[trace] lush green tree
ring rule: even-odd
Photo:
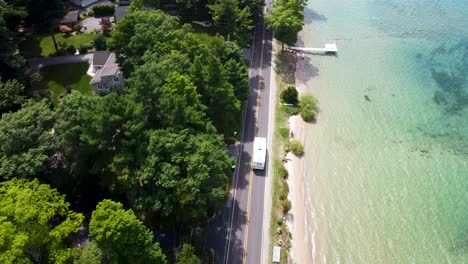
[[[284,103],[296,105],[298,102],[298,92],[295,86],[288,86],[286,89],[281,92],[280,97],[281,101]]]
[[[150,263],[159,264],[166,263],[166,259],[160,248],[158,243],[153,243],[153,234],[142,222],[138,220],[132,210],[124,210],[122,204],[108,200],[104,200],[97,205],[96,209],[92,214],[89,226],[90,234],[92,238],[102,250],[105,263]]]
[[[53,141],[53,127],[55,116],[49,105],[45,100],[37,103],[30,102],[17,112],[4,114],[0,120],[0,176],[4,179],[10,179],[14,177],[19,177],[30,178],[35,177],[41,172],[45,170],[54,146]]]
[[[68,239],[71,233],[78,231],[80,225],[83,220],[83,216],[70,210],[64,196],[60,195],[55,189],[51,189],[48,185],[40,184],[37,180],[29,181],[22,179],[15,179],[0,183],[0,263],[65,263],[71,257],[71,250],[68,246]]]
[[[166,56],[160,61],[155,61],[151,60],[137,69],[128,82],[128,89],[132,98],[136,101],[143,102],[146,115],[147,127],[152,128],[171,128],[178,129],[191,128],[198,131],[203,131],[207,129],[207,125],[209,121],[205,116],[205,111],[206,107],[200,102],[200,95],[188,76],[180,74],[178,71],[186,71],[180,68],[184,65],[184,56],[174,55],[172,56]],[[182,64],[176,63],[181,61]],[[172,65],[167,64],[172,62]]]
[[[303,11],[306,1],[296,0],[281,0],[280,2],[279,0],[266,18],[267,25],[269,29],[273,30],[274,37],[282,42],[282,48],[284,48],[284,44],[291,46],[295,44],[297,40],[297,36],[298,32],[302,30],[303,22],[304,18]]]
[[[195,249],[194,249],[192,245],[185,243],[184,243],[182,247],[182,249],[178,254],[177,253],[176,264],[201,264],[201,262],[196,255]]]
[[[185,130],[178,132],[171,132],[167,130],[157,130],[151,132],[147,152],[146,160],[141,168],[129,182],[129,191],[130,199],[137,210],[141,210],[154,214],[167,224],[171,225],[185,223],[189,223],[209,217],[213,212],[223,206],[228,193],[226,188],[228,183],[232,161],[227,155],[222,138],[214,134],[192,134]]]
[[[103,253],[101,249],[100,249],[95,241],[89,241],[91,242],[73,248],[72,258],[74,264],[101,264],[102,262],[103,257]]]
[[[261,0],[239,0],[239,5],[240,9],[243,9],[247,7],[249,8],[250,12],[252,15],[253,22],[259,22],[263,14],[264,4],[265,6],[265,1]]]
[[[219,58],[210,53],[206,53],[204,56],[202,55],[196,57],[191,69],[193,81],[201,95],[201,100],[207,107],[207,113],[220,133],[224,134],[226,137],[231,136],[235,128],[234,125],[238,120],[238,116],[240,115],[241,103],[235,95],[235,89],[231,83],[229,83],[226,72]]]
[[[132,0],[130,6],[130,11],[143,10],[146,8],[151,9],[159,9],[160,7],[160,0]]]
[[[111,170],[122,171],[140,157],[138,149],[141,148],[142,122],[139,112],[139,105],[129,101],[127,97],[111,94],[101,97],[91,97],[82,95],[78,93],[73,93],[64,99],[58,107],[57,113],[56,132],[57,139],[61,147],[71,174],[78,179],[100,174],[104,171]],[[100,178],[94,178],[94,182],[98,182]]]
[[[234,41],[242,47],[246,47],[251,43],[253,24],[252,15],[249,7],[247,6],[241,9],[238,0],[216,0],[215,4],[208,5],[208,8],[212,17],[214,24],[219,28],[222,35],[226,36],[228,40]]]
[[[248,71],[248,65],[245,59],[244,60],[242,49],[234,42],[228,41],[224,41],[223,37],[218,36],[210,38],[212,39],[204,49],[209,49],[202,51],[205,53],[210,51],[214,53],[214,56],[219,57],[221,62],[222,63],[226,73],[228,82],[232,85],[234,89],[234,93],[237,99],[241,102],[247,100],[250,95],[250,91]],[[197,73],[193,72],[195,77]]]
[[[24,102],[25,99],[23,95],[24,87],[21,83],[14,79],[5,81],[4,83],[0,78],[0,112],[2,112],[6,111],[10,109],[15,105],[19,105]]]
[[[117,56],[118,61],[126,75],[129,76],[136,66],[143,64],[142,58],[145,53],[149,53],[160,56],[169,53],[173,50],[179,50],[183,39],[190,30],[190,25],[181,26],[177,18],[163,13],[162,11],[136,11],[126,15],[117,25],[115,30],[112,35],[112,49],[119,55],[125,56]]]

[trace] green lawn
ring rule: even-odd
[[[64,92],[69,88],[79,91],[83,94],[88,95],[92,94],[92,89],[90,83],[92,77],[86,74],[89,67],[89,63],[85,62],[83,63],[63,64],[59,65],[55,65],[47,66],[41,69],[41,74],[44,79],[47,83],[49,91],[51,91],[52,100],[56,106],[58,103],[58,96]]]
[[[50,34],[29,34],[25,36],[25,40],[20,44],[20,48],[26,57],[32,58],[33,57],[47,57],[54,54],[56,51]],[[81,44],[92,44],[93,40],[98,35],[94,34],[86,34],[71,35],[65,38],[63,34],[59,32],[54,34],[58,44],[59,43],[65,43],[65,46],[74,45],[78,50]]]

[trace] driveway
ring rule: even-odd
[[[83,28],[86,28],[85,32],[88,32],[92,30],[100,31],[101,29],[101,27],[100,22],[101,18],[90,17],[83,20],[82,20],[81,24],[83,25]]]
[[[39,70],[41,68],[48,65],[66,64],[84,62],[91,62],[93,59],[93,54],[86,54],[82,55],[75,55],[61,56],[45,58],[38,58],[30,59],[29,62],[32,68]]]

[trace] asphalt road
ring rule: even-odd
[[[230,195],[226,207],[221,214],[211,221],[209,231],[208,247],[214,251],[215,257],[215,263],[228,264],[246,263],[251,264],[260,264],[262,260],[262,250],[268,250],[268,248],[262,248],[262,235],[270,235],[263,233],[265,181],[269,173],[267,164],[265,171],[253,171],[251,167],[252,150],[254,137],[267,137],[268,133],[271,61],[272,47],[272,33],[266,29],[263,23],[258,23],[255,28],[250,69],[250,83],[252,94],[244,109],[240,144],[236,170],[234,174]],[[267,161],[269,154],[267,151]]]

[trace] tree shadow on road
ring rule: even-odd
[[[229,258],[228,263],[242,263],[243,255],[243,241],[246,222],[246,212],[240,208],[238,202],[236,200],[224,209],[222,214],[218,215],[209,225],[209,230],[208,241],[206,247],[212,249],[215,255],[215,263],[225,263],[224,261]],[[232,228],[229,233],[231,226],[230,218],[232,214],[232,207],[235,213],[232,224]],[[226,251],[229,256],[225,258]]]

